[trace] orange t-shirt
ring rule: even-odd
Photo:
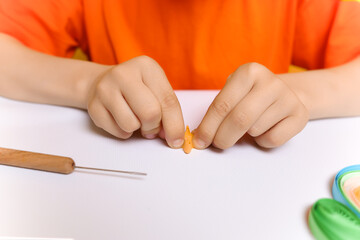
[[[360,4],[358,0],[350,1],[328,0],[117,0],[0,0],[0,31],[13,36],[29,47],[45,53],[63,57],[71,57],[78,46],[82,49],[92,61],[104,64],[117,64],[140,55],[146,55],[155,59],[164,69],[172,86],[176,89],[218,89],[222,88],[228,76],[240,65],[251,61],[261,63],[276,73],[287,72],[290,63],[310,69],[335,66],[351,60],[360,54]]]

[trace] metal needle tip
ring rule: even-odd
[[[75,168],[90,170],[99,171],[113,172],[127,174],[135,175],[139,175],[146,176],[147,174],[148,173],[135,172],[131,171],[127,171],[115,170],[107,169],[95,168],[87,167],[75,166]]]

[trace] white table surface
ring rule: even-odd
[[[57,174],[11,167],[0,165],[0,236],[72,238],[77,240],[154,239],[207,239],[312,239],[307,223],[307,211],[318,198],[331,197],[331,186],[335,174],[344,167],[360,163],[360,118],[329,119],[310,122],[303,131],[284,146],[271,150],[260,150],[250,138],[225,151],[219,151],[214,149],[194,150],[188,156],[181,150],[169,149],[161,139],[147,140],[136,136],[123,142],[95,128],[86,112],[76,109],[20,102],[0,98],[0,146],[5,147],[72,157],[78,165],[147,172],[149,176],[141,177],[91,172],[77,170],[69,175]],[[192,129],[197,126],[215,95],[216,91],[180,91],[176,92],[182,105],[185,121]]]

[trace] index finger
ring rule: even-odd
[[[208,147],[212,143],[215,136],[219,127],[229,113],[232,111],[239,101],[244,98],[251,89],[253,85],[253,81],[247,76],[244,65],[237,69],[234,73],[230,75],[225,85],[208,108],[207,112],[196,130],[194,130],[194,147],[198,149],[202,149]]]
[[[163,128],[165,132],[165,138],[170,147],[179,148],[183,145],[184,139],[184,122],[181,107],[179,102],[164,72],[154,59],[149,58],[144,60],[149,62],[144,65],[142,73],[142,78],[145,85],[148,86],[158,100],[161,106],[162,124]]]

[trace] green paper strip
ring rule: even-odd
[[[331,199],[319,199],[313,206],[310,212],[309,217],[309,225],[312,233],[316,239],[321,240],[360,240],[360,219],[347,207],[341,203],[335,200]]]

